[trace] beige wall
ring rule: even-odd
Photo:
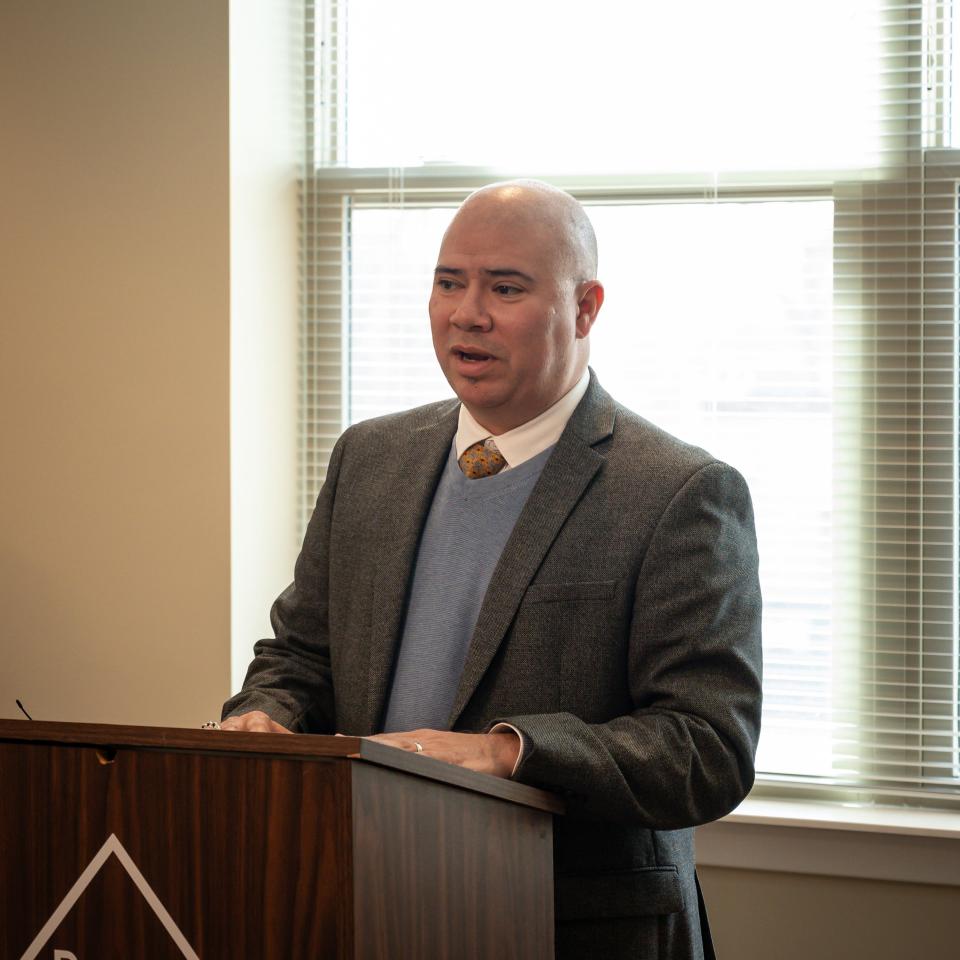
[[[229,272],[228,0],[82,0],[4,0],[0,10],[0,436],[2,447],[0,543],[0,717],[18,716],[13,697],[21,697],[35,718],[182,725],[196,724],[213,714],[227,692],[229,673]]]
[[[720,960],[922,960],[942,960],[957,956],[957,921],[960,916],[960,888],[831,877],[704,867],[699,870]]]

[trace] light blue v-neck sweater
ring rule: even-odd
[[[470,480],[460,471],[453,446],[431,505],[418,552],[399,654],[390,692],[384,728],[386,732],[423,728],[446,729],[471,639],[491,576],[523,507],[551,453],[552,447],[512,469],[490,477]]]

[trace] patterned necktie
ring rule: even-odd
[[[496,474],[506,466],[506,462],[496,445],[493,439],[489,437],[476,443],[466,449],[459,459],[458,463],[463,473],[470,479],[478,479]]]

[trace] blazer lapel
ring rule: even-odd
[[[378,732],[387,697],[391,671],[400,637],[409,586],[415,566],[419,541],[439,478],[444,467],[457,426],[459,403],[454,401],[450,410],[441,412],[436,421],[414,430],[406,446],[404,459],[391,481],[397,496],[396,509],[384,520],[383,541],[385,548],[378,560],[373,582],[369,669],[366,700],[361,722],[362,731]]]
[[[592,446],[612,434],[616,406],[591,373],[591,384],[556,445],[509,538],[489,584],[467,656],[449,721],[451,729],[469,701],[493,659],[511,624],[524,594],[561,528],[605,460]]]

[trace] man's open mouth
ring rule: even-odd
[[[492,359],[491,355],[477,351],[467,351],[458,349],[454,351],[456,355],[464,361],[470,363],[477,363]]]

